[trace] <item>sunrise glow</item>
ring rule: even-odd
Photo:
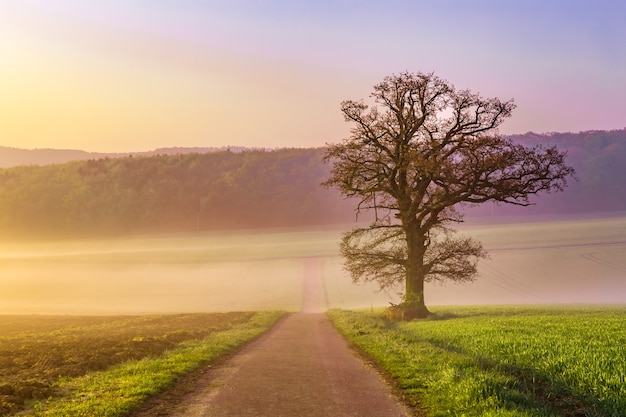
[[[344,138],[349,130],[337,109],[341,100],[366,98],[366,92],[385,75],[405,71],[433,71],[458,86],[505,99],[515,98],[518,108],[502,130],[508,133],[621,129],[626,123],[623,117],[626,96],[624,4],[614,2],[526,2],[519,5],[489,2],[446,2],[445,6],[399,1],[387,6],[377,2],[327,2],[299,3],[276,1],[262,6],[252,2],[97,2],[25,0],[0,4],[0,145],[25,148],[68,148],[95,151],[139,151],[165,146],[225,146],[299,147],[318,146]]]

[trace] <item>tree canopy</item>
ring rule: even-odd
[[[501,123],[513,113],[514,103],[496,98],[485,98],[468,90],[458,90],[450,83],[432,74],[416,73],[404,73],[387,77],[374,87],[371,106],[362,101],[347,100],[341,103],[341,110],[346,121],[352,124],[351,136],[340,143],[329,146],[325,159],[333,164],[330,178],[324,185],[336,187],[346,196],[358,198],[357,211],[370,210],[375,212],[375,220],[366,228],[356,228],[343,235],[341,245],[346,267],[354,281],[377,281],[383,288],[405,283],[405,306],[410,317],[423,317],[429,315],[424,300],[424,282],[430,280],[468,281],[475,278],[477,261],[487,255],[480,244],[469,238],[457,237],[449,225],[462,221],[463,217],[457,208],[464,204],[478,204],[491,201],[523,206],[530,204],[529,197],[538,193],[563,190],[573,169],[564,163],[565,153],[554,147],[535,146],[527,147],[503,138],[497,131]]]

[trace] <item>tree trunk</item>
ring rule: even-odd
[[[406,308],[405,319],[422,318],[426,318],[430,313],[425,305],[424,294],[424,287],[425,275],[423,266],[425,250],[426,250],[425,241],[425,237],[413,231],[406,230],[407,240],[407,261],[405,283],[405,299],[402,305]]]

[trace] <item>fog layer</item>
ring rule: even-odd
[[[354,285],[342,268],[338,250],[338,242],[341,230],[291,230],[268,232],[250,232],[101,240],[50,242],[32,244],[0,242],[0,314],[127,314],[275,309],[321,311],[330,308],[365,308],[388,305],[388,301],[399,302],[399,297],[394,291],[380,292],[375,284]],[[478,281],[468,284],[427,285],[426,300],[428,305],[453,304],[626,303],[626,218],[465,226],[459,231],[481,240],[492,257],[480,263]]]

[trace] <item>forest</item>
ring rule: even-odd
[[[323,188],[319,185],[328,178],[330,165],[323,162],[324,148],[311,149],[245,150],[189,153],[174,149],[166,154],[156,154],[98,158],[46,165],[23,165],[0,169],[0,227],[2,237],[74,236],[192,232],[213,230],[296,227],[351,223],[355,221],[355,203],[344,199],[334,190]],[[614,131],[594,131],[577,133],[527,134],[509,137],[514,141],[531,146],[555,144],[568,152],[567,162],[576,169],[576,179],[571,181],[565,192],[542,197],[529,207],[488,206],[467,208],[467,217],[598,213],[626,211],[626,129]]]
[[[97,159],[42,166],[21,166],[0,170],[0,228],[4,235],[23,236],[54,235],[109,235],[135,233],[187,232],[226,229],[265,228],[317,225],[353,221],[352,205],[340,198],[336,192],[319,186],[327,177],[329,167],[322,163],[324,149],[284,149],[273,151],[218,152]]]
[[[505,206],[499,205],[495,210],[496,215],[503,216],[534,215],[551,215],[618,212],[626,211],[626,129],[607,131],[591,131],[576,133],[558,133],[542,134],[528,133],[521,135],[508,136],[514,141],[528,146],[545,145],[556,145],[559,149],[567,151],[567,163],[576,169],[575,178],[568,181],[568,186],[565,192],[545,195],[534,199],[534,205],[529,207]],[[489,215],[493,213],[490,205],[469,210],[470,215]]]

